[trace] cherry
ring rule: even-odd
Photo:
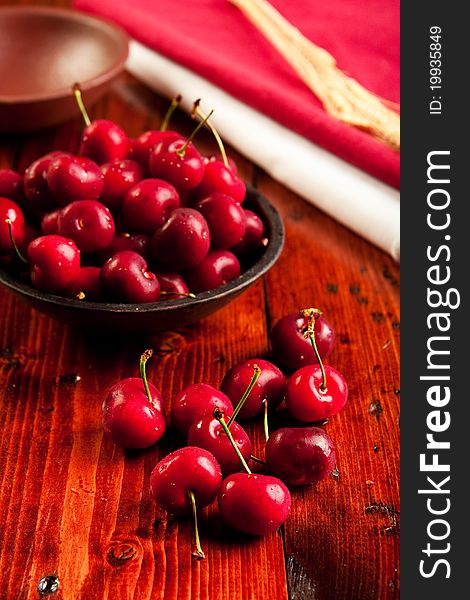
[[[177,190],[169,183],[160,179],[153,178],[142,180],[127,191],[122,204],[122,214],[125,227],[131,230],[143,233],[152,234],[166,223],[171,214],[180,204],[179,196]]]
[[[213,193],[197,203],[194,207],[201,212],[208,224],[211,235],[212,244],[214,248],[218,248],[227,249],[241,242],[245,233],[246,227],[246,220],[244,211],[240,205],[232,198],[222,193]]]
[[[287,408],[290,414],[296,419],[303,422],[317,422],[334,415],[340,411],[347,403],[348,391],[347,384],[343,376],[331,366],[325,365],[323,374],[320,365],[308,365],[296,371],[288,380],[285,399]]]
[[[234,199],[237,203],[241,204],[246,196],[246,187],[244,183],[233,170],[231,166],[219,160],[212,160],[205,165],[203,179],[194,192],[198,198],[203,198],[214,193],[222,193],[229,196]]]
[[[103,164],[101,168],[104,178],[104,187],[99,200],[110,209],[117,212],[121,209],[123,199],[128,190],[144,178],[144,169],[139,163],[133,160],[118,160],[113,162]]]
[[[187,140],[179,138],[174,139],[170,136],[158,143],[151,152],[149,162],[149,167],[151,175],[169,182],[179,190],[186,191],[194,189],[202,180],[204,172],[204,162],[200,154],[192,143],[192,140],[201,127],[207,122],[212,112],[205,119],[198,124]]]
[[[216,408],[228,415],[232,414],[233,408],[229,398],[223,393],[212,386],[204,383],[196,383],[185,388],[173,398],[171,408],[171,422],[175,429],[182,435],[186,436],[192,424],[198,420],[205,416],[212,415]]]
[[[308,316],[304,315],[304,310],[286,315],[276,322],[270,334],[273,353],[278,361],[288,369],[296,370],[306,365],[318,362],[308,334],[306,335],[308,324]],[[314,331],[318,351],[322,359],[326,358],[331,352],[334,346],[335,340],[334,332],[331,326],[323,316],[319,315],[315,320]]]
[[[176,208],[167,221],[155,234],[151,243],[151,254],[156,261],[166,269],[179,271],[189,269],[197,265],[206,255],[209,250],[211,240],[208,225],[201,213],[191,208]]]
[[[270,408],[275,407],[283,400],[286,387],[286,378],[276,366],[265,360],[256,358],[244,361],[234,366],[228,371],[224,377],[221,385],[221,389],[230,399],[233,405],[236,404],[251,380],[253,374],[253,370],[256,366],[261,369],[261,373],[239,414],[242,419],[248,419],[258,415],[262,412],[264,403]]]
[[[85,156],[100,164],[121,160],[126,158],[129,152],[130,147],[130,143],[126,134],[117,124],[112,121],[102,119],[91,121],[84,106],[79,85],[75,83],[73,90],[80,110],[86,126],[83,132],[79,153],[83,156]]]
[[[160,285],[156,276],[147,270],[147,263],[144,258],[135,252],[129,251],[120,251],[113,255],[103,266],[101,270],[101,284],[105,294],[111,299],[118,302],[133,303],[142,303],[155,302],[158,300],[160,292]]]
[[[5,255],[13,255],[15,251],[12,239],[17,246],[21,246],[23,242],[25,234],[25,225],[23,213],[19,205],[12,200],[4,197],[0,197],[0,256]]]
[[[59,227],[58,222],[62,209],[58,209],[51,212],[45,213],[41,220],[41,230],[44,235],[57,234],[59,233]]]
[[[330,437],[323,429],[316,427],[306,427],[302,428],[285,428],[275,431],[270,437],[266,445],[265,456],[270,469],[285,483],[290,486],[299,486],[316,483],[329,475],[335,469],[335,452],[334,445]]]
[[[245,225],[245,232],[241,241],[232,247],[231,250],[237,254],[242,255],[246,255],[255,251],[258,247],[262,245],[265,231],[263,222],[259,216],[251,210],[244,209]]]
[[[195,267],[185,273],[185,276],[190,287],[195,292],[201,292],[213,289],[223,285],[235,279],[239,276],[241,271],[240,264],[236,256],[231,252],[227,250],[212,250]]]
[[[83,253],[89,253],[96,252],[105,248],[112,242],[115,232],[115,227],[113,218],[108,208],[99,202],[94,200],[80,200],[71,203],[61,210],[57,220],[58,229],[60,234],[73,240]]]
[[[19,173],[11,169],[0,169],[0,197],[12,200],[21,207],[24,207],[25,202],[24,189],[24,177]]]
[[[195,297],[191,293],[181,274],[176,273],[156,272],[156,275],[160,283],[161,289],[161,300],[174,299],[184,297]]]
[[[120,381],[113,385],[108,392],[102,406],[104,433],[116,444],[124,448],[135,449],[147,448],[156,443],[162,436],[165,430],[165,419],[163,413],[163,400],[160,391],[153,385],[147,382],[145,367],[147,361],[152,354],[152,350],[148,350],[141,355],[140,366],[141,378],[131,377]]]
[[[230,439],[226,434],[219,420],[213,416],[206,416],[194,422],[191,426],[188,433],[188,444],[192,446],[197,446],[205,449],[211,452],[219,463],[224,476],[239,471],[241,467],[240,459],[234,451]],[[249,461],[252,451],[252,444],[245,430],[238,423],[234,422],[231,425],[231,433],[236,444],[245,461]]]
[[[34,239],[28,246],[28,254],[30,261],[30,275],[33,286],[45,292],[61,294],[71,289],[78,277],[80,268],[80,251],[72,240],[58,235],[46,235]]]
[[[220,514],[225,523],[235,530],[252,535],[265,535],[278,529],[285,521],[290,511],[291,503],[291,497],[288,489],[280,479],[271,476],[249,473],[234,473],[223,481],[219,491],[218,502]]]
[[[58,204],[65,206],[73,201],[80,200],[96,200],[100,197],[104,185],[103,181],[104,177],[98,165],[88,158],[62,154],[52,159],[49,166],[46,177],[48,186],[51,193]]]
[[[150,483],[151,493],[155,501],[166,511],[175,515],[184,515],[192,512],[194,521],[196,548],[192,556],[197,559],[203,559],[205,556],[200,543],[197,520],[197,507],[202,508],[210,504],[216,497],[221,484],[222,478],[220,467],[213,455],[209,452],[203,449],[191,446],[187,446],[173,452],[160,461],[153,470],[150,476]]]
[[[106,248],[99,252],[97,256],[99,261],[103,263],[118,252],[126,250],[135,252],[146,258],[147,258],[150,241],[150,237],[144,234],[131,234],[126,232],[124,233],[116,233],[111,242]]]
[[[26,170],[24,176],[24,192],[30,207],[35,210],[42,211],[48,211],[56,208],[57,204],[49,188],[47,179],[47,175],[51,162],[56,158],[62,156],[70,156],[69,153],[57,151],[49,153],[33,162]]]
[[[100,276],[101,278],[101,270],[99,267],[91,266],[85,266],[80,268],[78,276],[72,287],[70,295],[81,300],[85,299],[88,300],[99,301],[103,299],[103,293],[102,295]]]

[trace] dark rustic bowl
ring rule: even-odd
[[[128,54],[128,36],[122,29],[106,21],[69,9],[35,6],[7,6],[0,9],[0,132],[21,132],[30,131],[58,124],[80,114],[71,88],[76,81],[80,83],[85,103],[89,107],[104,93],[114,78],[123,70]]]
[[[279,257],[284,244],[284,227],[279,213],[261,194],[252,188],[248,188],[248,192],[244,207],[254,209],[262,219],[265,225],[268,244],[261,250],[255,262],[250,266],[235,280],[223,286],[197,295],[196,299],[186,298],[143,304],[133,304],[90,302],[64,298],[39,291],[14,279],[11,275],[0,269],[0,283],[16,294],[24,301],[36,309],[60,321],[83,328],[99,330],[108,330],[118,334],[123,333],[153,333],[193,323],[215,312],[233,300],[262,276],[273,266]]]

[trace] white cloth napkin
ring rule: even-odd
[[[195,98],[202,98],[201,108],[207,113],[213,107],[215,111],[211,120],[224,139],[242,154],[258,165],[274,178],[360,235],[390,254],[398,262],[400,253],[400,204],[398,191],[353,166],[239,101],[222,90],[194,73],[135,41],[131,41],[126,69],[160,94],[171,98],[178,94],[183,96],[182,107],[189,111]]]

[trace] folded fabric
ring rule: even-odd
[[[219,88],[188,70],[134,41],[131,45],[127,69],[159,93],[170,98],[181,92],[183,96],[183,107],[190,110],[194,98],[204,98],[202,109],[207,113],[211,108],[217,107],[211,120],[224,139],[275,178],[347,226],[399,260],[400,240],[400,207],[398,191],[344,161],[234,98]]]
[[[275,121],[393,186],[399,187],[399,154],[360,130],[340,122],[326,113],[318,100],[281,56],[236,7],[225,0],[133,0],[129,3],[112,0],[75,0],[75,6],[113,20],[125,28],[135,40],[193,72]],[[372,92],[395,103],[399,101],[399,0],[295,0],[272,0],[272,4],[294,25],[316,44],[324,48],[334,56],[340,68]]]

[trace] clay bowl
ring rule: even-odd
[[[106,21],[68,9],[33,6],[0,6],[0,132],[26,132],[57,124],[79,115],[72,89],[74,82],[80,83],[86,105],[91,106],[106,90],[112,81],[123,69],[128,53],[128,37],[120,28]]]
[[[243,206],[255,210],[264,222],[268,242],[237,279],[221,287],[198,294],[195,299],[185,298],[145,304],[133,304],[90,302],[68,299],[39,291],[19,281],[0,268],[0,282],[29,305],[57,320],[91,330],[107,330],[119,335],[128,333],[149,334],[172,329],[194,323],[217,311],[233,300],[254,283],[272,267],[280,256],[284,243],[284,227],[279,213],[262,195],[252,188],[248,188],[248,194]]]

